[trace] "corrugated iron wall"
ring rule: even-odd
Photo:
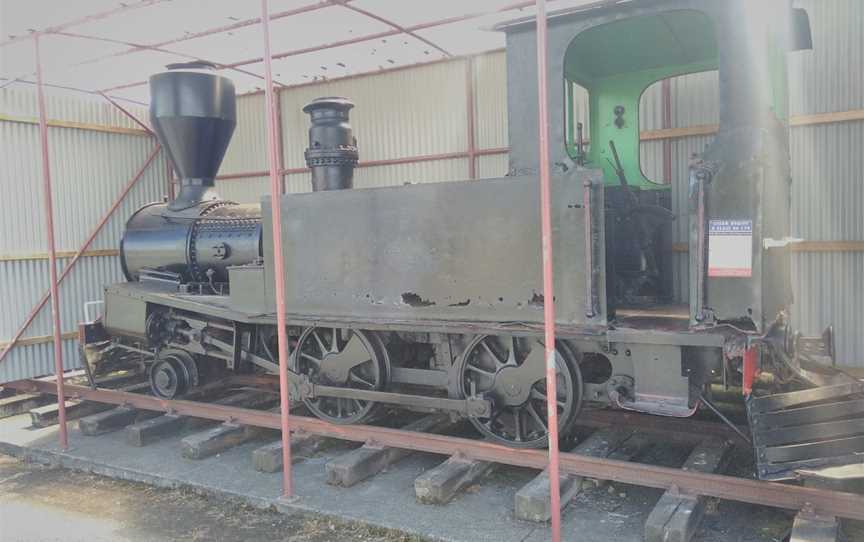
[[[792,131],[791,146],[793,177],[793,235],[811,241],[863,241],[864,235],[864,121],[794,127]],[[802,0],[796,3],[806,9],[810,17],[814,47],[812,51],[792,54],[790,60],[790,106],[792,114],[810,114],[864,109],[864,21],[864,3],[857,0]],[[793,258],[793,277],[796,295],[793,318],[806,334],[818,334],[828,323],[835,326],[839,361],[849,366],[864,367],[864,335],[861,315],[864,304],[864,252],[797,252]]]
[[[109,208],[155,147],[155,140],[148,136],[129,132],[139,127],[110,104],[49,95],[46,106],[49,119],[88,125],[80,128],[49,126],[50,165],[52,174],[57,252],[68,254],[58,260],[59,273]],[[12,337],[49,286],[46,237],[44,224],[41,159],[34,93],[6,90],[0,91],[0,189],[0,223],[2,234],[0,238],[0,351]],[[150,166],[105,225],[88,250],[102,255],[83,256],[60,286],[61,327],[64,334],[73,334],[83,317],[83,302],[100,299],[103,285],[122,280],[117,250],[124,224],[133,211],[145,203],[159,200],[165,192],[168,166],[160,155]],[[53,352],[50,307],[46,305],[22,336],[23,345],[15,347],[0,364],[0,382],[53,373]],[[76,340],[67,337],[64,341],[64,363],[67,368],[79,367]],[[146,110],[135,109],[139,118],[146,118]],[[117,128],[125,129],[128,133],[110,131]]]
[[[303,152],[308,143],[309,117],[301,108],[315,98],[323,96],[349,96],[357,105],[350,115],[360,152],[361,166],[355,172],[354,188],[469,179],[466,83],[468,76],[467,59],[458,60],[281,90],[279,96],[283,145],[283,167],[292,172],[285,176],[286,190],[293,193],[311,191],[309,173],[297,171],[305,168]],[[507,143],[507,123],[504,54],[500,52],[478,56],[470,61],[474,88],[475,144],[477,150],[500,149],[497,155],[476,157],[478,177],[502,176],[507,171],[507,159],[500,151]],[[227,152],[219,177],[264,172],[267,168],[266,145],[266,124],[263,94],[240,97],[238,129]],[[266,174],[216,181],[220,194],[241,202],[253,202],[270,189]],[[373,165],[377,162],[425,157],[425,161],[403,164]]]

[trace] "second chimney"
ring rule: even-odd
[[[353,185],[353,172],[358,160],[358,151],[349,121],[349,110],[355,105],[349,99],[338,97],[322,97],[314,100],[304,107],[303,111],[311,116],[311,124],[309,131],[309,147],[305,152],[306,162],[312,173],[312,191],[351,189]]]

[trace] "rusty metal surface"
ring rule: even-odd
[[[561,453],[561,472],[661,489],[675,488],[685,494],[702,495],[799,511],[809,503],[814,510],[849,519],[864,520],[864,496],[848,493],[681,470],[665,467]],[[379,445],[449,455],[460,453],[474,459],[539,469],[546,468],[547,458],[545,450],[513,449],[492,443],[442,435],[411,433],[396,429],[359,425],[346,426],[333,424],[312,418],[291,416],[292,430],[358,442],[374,441]],[[109,390],[95,390],[82,386],[66,386],[70,397],[114,404],[126,404],[147,410],[171,411],[177,414],[277,429],[281,428],[279,413],[179,400],[165,400],[132,393]],[[10,383],[9,387],[23,391],[54,393],[54,383],[29,380]]]
[[[292,312],[320,318],[332,317],[414,321],[431,320],[542,323],[543,305],[540,252],[536,247],[539,237],[539,192],[536,177],[488,180],[483,183],[454,182],[368,190],[328,192],[288,196],[282,198],[286,301]],[[581,180],[592,173],[581,172],[574,176],[552,180],[554,226],[556,291],[559,325],[603,324],[605,316],[585,317],[584,225]],[[270,226],[265,227],[265,259],[272,277]]]

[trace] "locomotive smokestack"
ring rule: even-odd
[[[167,65],[169,71],[153,75],[150,79],[151,102],[150,111],[151,123],[161,144],[167,151],[180,177],[181,188],[177,197],[169,205],[169,209],[177,211],[192,207],[203,201],[219,199],[213,188],[216,175],[236,125],[236,103],[234,85],[229,79],[208,72],[216,67],[211,63],[201,62]]]
[[[313,191],[349,189],[353,187],[353,172],[358,160],[358,151],[349,121],[349,110],[355,105],[349,99],[338,97],[323,97],[314,100],[302,109],[311,116],[311,125],[309,129],[309,147],[305,152],[307,166],[311,169]]]

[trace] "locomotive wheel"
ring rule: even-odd
[[[161,352],[159,356],[150,366],[148,372],[148,378],[153,395],[165,399],[172,399],[182,395],[198,384],[198,373],[196,364],[191,355],[181,350],[166,350]]]
[[[382,390],[386,384],[389,373],[389,361],[385,347],[374,333],[348,329],[312,327],[305,330],[299,339],[291,360],[292,370],[307,375],[314,384],[370,390]],[[327,397],[304,398],[305,405],[318,417],[335,423],[346,424],[358,423],[370,417],[378,403],[349,398]]]
[[[470,421],[483,434],[490,439],[512,447],[533,448],[547,446],[548,438],[544,345],[536,339],[482,335],[475,338],[467,347],[460,362],[460,385],[463,396],[485,395],[493,400],[492,416],[486,418],[469,416]],[[558,423],[559,431],[566,433],[579,411],[582,400],[582,379],[573,352],[560,342],[556,347]]]

